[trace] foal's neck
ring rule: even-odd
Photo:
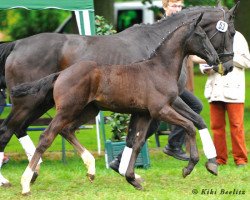
[[[152,61],[156,62],[161,65],[168,70],[169,70],[170,67],[172,72],[174,69],[179,67],[185,57],[188,53],[186,50],[186,41],[190,35],[189,24],[182,26],[178,28],[169,35],[155,51],[151,58]],[[175,66],[173,69],[173,65]]]

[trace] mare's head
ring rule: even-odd
[[[186,51],[190,54],[196,55],[200,57],[205,60],[210,65],[215,65],[219,64],[219,58],[217,53],[210,41],[207,35],[203,29],[199,26],[199,22],[201,21],[203,14],[200,15],[200,16],[194,23],[190,24],[189,28],[191,29],[185,44]]]
[[[202,18],[204,19],[203,24],[206,24],[206,27],[202,26],[206,32],[210,40],[218,54],[220,60],[223,64],[223,70],[219,68],[221,67],[215,66],[213,69],[218,72],[224,75],[228,74],[227,73],[232,71],[233,67],[233,55],[234,57],[233,48],[233,39],[235,34],[234,21],[236,10],[239,4],[239,1],[233,8],[229,10],[220,6],[216,7],[214,12],[205,12],[204,16],[206,15],[207,16]]]

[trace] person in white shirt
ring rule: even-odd
[[[240,32],[236,31],[234,38],[233,48],[234,50],[234,66],[233,71],[229,73],[225,76],[222,76],[212,70],[204,64],[201,64],[200,67],[201,71],[208,74],[208,78],[205,87],[204,95],[207,98],[210,105],[210,115],[211,129],[213,133],[214,138],[214,142],[217,154],[216,160],[219,165],[223,165],[227,164],[228,157],[228,153],[226,139],[226,120],[225,113],[227,113],[229,121],[230,127],[230,131],[232,143],[232,150],[234,161],[237,166],[245,166],[248,162],[244,131],[244,112],[245,90],[245,68],[250,68],[250,56],[248,44],[245,38]]]

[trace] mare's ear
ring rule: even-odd
[[[217,7],[222,7],[222,5],[221,0],[217,0]]]
[[[195,27],[197,27],[197,25],[198,25],[202,18],[204,13],[201,13],[199,17],[198,18],[195,23]]]
[[[238,1],[235,6],[230,9],[229,12],[231,18],[234,18],[237,10],[239,6],[240,2],[241,1]]]

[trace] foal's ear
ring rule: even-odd
[[[238,1],[235,6],[230,9],[229,11],[231,18],[234,18],[236,14],[236,12],[239,6],[240,2],[241,1]]]
[[[204,13],[201,13],[197,20],[196,19],[195,27],[197,27],[197,26],[201,20],[203,16]]]

